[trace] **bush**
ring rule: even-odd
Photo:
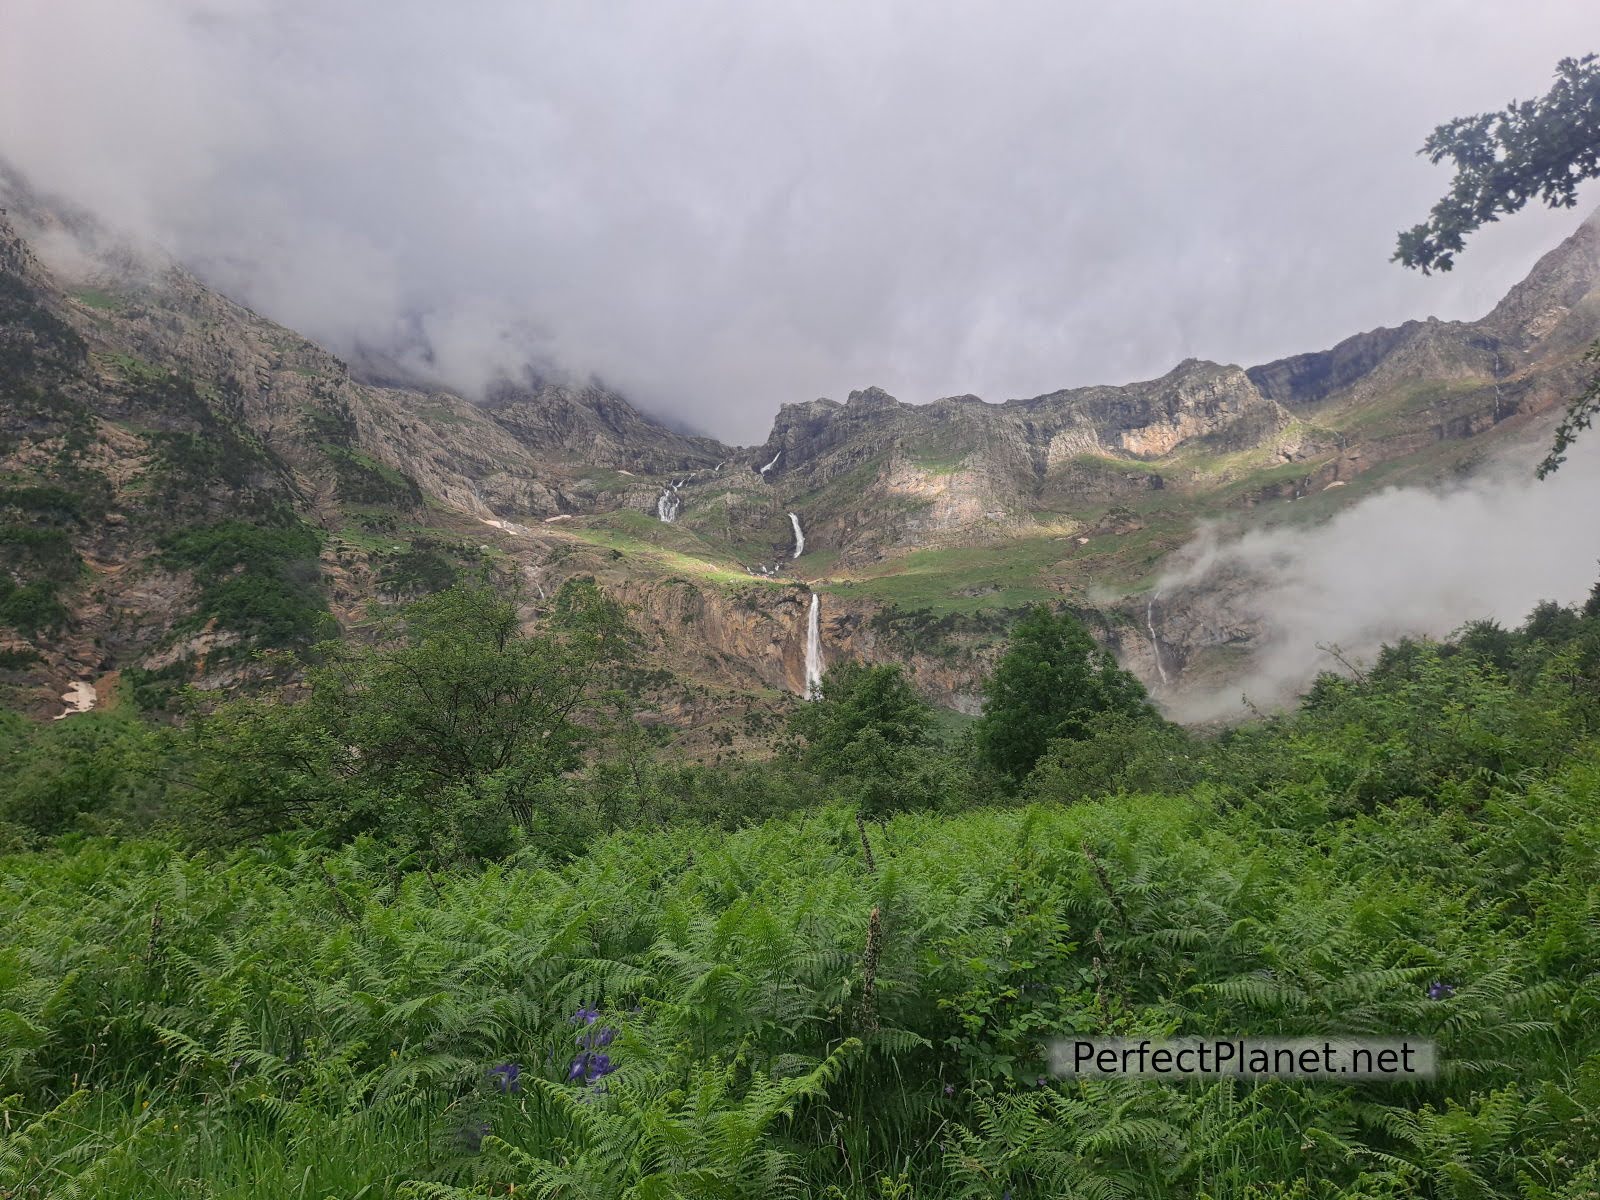
[[[444,860],[503,856],[514,845],[513,830],[530,828],[550,796],[551,780],[580,766],[613,697],[609,690],[613,672],[631,653],[632,640],[619,611],[590,581],[567,581],[536,634],[521,633],[515,604],[482,585],[462,585],[411,604],[384,622],[371,645],[322,644],[297,704],[247,698],[224,705],[194,723],[199,765],[194,787],[222,828],[236,835],[308,824],[341,841],[380,829],[395,844]]]
[[[322,539],[320,533],[302,522],[262,526],[238,519],[178,531],[163,543],[163,560],[168,567],[192,570],[201,590],[194,619],[198,624],[214,619],[220,626],[250,637],[263,646],[306,646],[324,629],[329,618],[322,590],[318,558]]]
[[[1113,712],[1097,714],[1088,721],[1084,737],[1056,740],[1025,781],[1022,797],[1031,801],[1068,803],[1125,793],[1139,794],[1180,793],[1189,790],[1204,774],[1200,754],[1189,734],[1181,727],[1150,716]]]
[[[986,763],[998,774],[1019,785],[1056,739],[1080,740],[1089,735],[1094,718],[1107,712],[1139,716],[1154,713],[1143,687],[1134,676],[1118,667],[1110,654],[1098,646],[1081,623],[1070,612],[1034,606],[1014,626],[1008,648],[985,687],[985,708],[974,730],[976,748]]]

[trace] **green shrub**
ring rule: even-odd
[[[321,533],[302,522],[263,526],[236,519],[182,530],[163,541],[163,561],[171,568],[192,570],[201,590],[194,622],[216,621],[222,627],[245,635],[264,646],[304,646],[324,630],[329,617],[322,588],[318,557],[322,540]]]

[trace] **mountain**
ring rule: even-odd
[[[875,388],[782,407],[764,444],[740,449],[672,430],[597,383],[505,380],[477,403],[442,389],[366,382],[332,354],[209,289],[178,264],[120,242],[85,218],[0,179],[0,541],[8,547],[0,587],[0,688],[41,717],[90,702],[170,706],[179,686],[241,687],[292,666],[291,652],[334,625],[360,637],[373,609],[489,566],[522,580],[530,615],[563,578],[588,574],[633,607],[659,671],[640,682],[660,715],[708,753],[756,733],[802,689],[810,592],[822,595],[825,655],[906,662],[919,685],[943,704],[968,710],[1012,614],[1033,600],[1067,599],[1133,668],[1168,691],[1221,678],[1248,653],[1253,630],[1226,612],[1224,591],[1163,598],[1158,642],[1148,592],[1164,561],[1207,520],[1245,526],[1286,520],[1319,521],[1386,484],[1459,474],[1542,428],[1583,379],[1580,353],[1600,332],[1600,223],[1591,218],[1479,322],[1419,321],[1357,335],[1328,350],[1248,368],[1189,359],[1158,380],[991,403],[969,395],[909,406]]]

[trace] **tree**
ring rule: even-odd
[[[842,790],[870,816],[904,808],[935,786],[928,775],[928,752],[935,742],[935,719],[932,706],[915,691],[899,665],[870,666],[847,661],[830,668],[823,677],[818,699],[797,709],[789,728],[806,742],[801,760],[813,771],[840,782]]]
[[[1042,605],[1030,608],[1014,627],[1008,648],[985,687],[986,707],[974,730],[978,754],[987,764],[1014,784],[1021,782],[1056,739],[1080,741],[1092,735],[1096,714],[1111,713],[1150,717],[1155,714],[1142,685],[1095,642],[1077,619],[1064,610],[1055,612]]]
[[[934,716],[932,708],[913,688],[899,665],[872,666],[846,661],[826,671],[817,701],[798,708],[791,720],[791,729],[807,741],[807,763],[820,769],[849,770],[852,751],[863,735],[872,731],[888,745],[900,747],[927,746],[933,739]]]
[[[1394,260],[1425,273],[1451,270],[1467,235],[1538,198],[1551,208],[1575,207],[1577,185],[1600,174],[1600,55],[1561,59],[1553,87],[1542,98],[1512,103],[1500,111],[1458,118],[1436,127],[1419,152],[1436,165],[1448,158],[1455,164],[1455,176],[1450,192],[1434,205],[1428,220],[1400,233]],[[1541,480],[1559,468],[1578,433],[1589,428],[1600,411],[1600,373],[1599,369],[1582,393],[1573,400],[1537,473]],[[1598,340],[1585,355],[1585,362],[1600,368],[1600,344]]]
[[[405,606],[365,646],[334,642],[318,647],[324,661],[307,673],[305,697],[296,704],[247,699],[226,704],[194,725],[201,754],[194,784],[229,825],[263,829],[304,823],[343,838],[370,831],[441,858],[489,856],[508,849],[511,828],[532,826],[543,790],[557,777],[581,764],[600,715],[614,698],[617,672],[631,656],[632,640],[619,608],[589,580],[564,583],[537,633],[522,633],[515,604],[483,585],[460,585]]]

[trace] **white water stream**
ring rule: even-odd
[[[763,476],[775,466],[782,454],[782,449],[780,448],[771,461],[760,469],[759,473]]]
[[[677,493],[677,485],[673,484],[665,488],[658,498],[656,509],[659,520],[665,523],[674,523],[682,508],[681,500]]]
[[[819,695],[823,671],[820,629],[820,599],[817,593],[811,593],[805,669],[807,699],[815,699]]]
[[[794,535],[794,548],[791,558],[798,559],[804,551],[805,545],[805,540],[800,521],[796,513],[790,512],[788,515],[791,521]]]
[[[1155,661],[1158,676],[1162,685],[1166,686],[1170,682],[1162,659],[1161,648],[1154,621],[1153,610],[1159,594],[1153,593],[1147,602],[1147,626]]]

